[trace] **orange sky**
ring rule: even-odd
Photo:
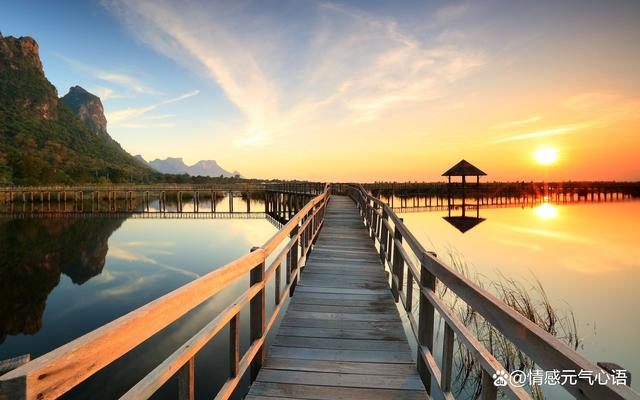
[[[189,163],[213,158],[229,171],[238,170],[246,177],[304,179],[328,181],[439,180],[441,173],[463,157],[488,173],[487,180],[640,180],[640,51],[640,2],[636,0],[537,2],[485,1],[432,2],[414,1],[277,2],[236,1],[104,0],[98,4],[88,3],[57,16],[65,23],[40,24],[49,18],[33,19],[17,2],[13,8],[23,19],[0,17],[0,22],[15,25],[9,33],[35,35],[40,41],[45,71],[62,94],[76,83],[102,96],[110,133],[130,154],[141,154],[146,159],[182,157]],[[544,168],[531,155],[542,146],[557,148],[559,161]],[[78,20],[96,27],[92,30],[77,24]]]

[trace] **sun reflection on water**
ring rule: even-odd
[[[547,220],[556,218],[558,213],[557,207],[549,203],[544,203],[539,206],[535,207],[534,210],[535,213],[539,218]]]

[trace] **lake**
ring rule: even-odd
[[[92,218],[23,219],[0,219],[0,359],[30,353],[34,358],[70,341],[248,252],[251,247],[264,243],[277,229],[265,219],[151,219]],[[441,259],[463,260],[468,266],[473,279],[478,274],[485,283],[511,277],[528,286],[539,280],[553,305],[575,314],[582,343],[578,350],[593,361],[613,361],[635,373],[640,372],[640,354],[636,342],[640,328],[636,283],[640,277],[640,250],[636,230],[640,223],[640,201],[565,205],[544,204],[538,207],[485,209],[479,211],[483,220],[463,233],[444,218],[446,211],[402,213],[405,222],[427,249],[436,251]],[[67,399],[109,399],[121,395],[221,310],[249,284],[247,278],[221,292],[68,394]],[[228,367],[226,327],[196,358],[196,396],[210,396],[225,382]],[[175,398],[177,384],[173,378],[154,398]],[[248,314],[241,312],[242,352],[248,347]],[[264,212],[264,203],[252,200],[251,211]],[[236,198],[234,208],[244,211],[243,199]],[[638,378],[631,381],[636,390],[640,387]]]
[[[249,252],[251,247],[263,245],[278,229],[265,219],[151,219],[75,217],[48,219],[0,219],[0,360],[28,353],[34,358],[68,342]],[[122,394],[186,340],[213,318],[250,284],[248,276],[215,296],[65,396],[74,399],[112,399]],[[217,392],[226,379],[228,372],[228,328],[225,328],[196,358],[197,396],[205,396]],[[248,347],[248,310],[241,313],[241,352]],[[173,378],[154,398],[175,398],[177,384]],[[267,306],[273,308],[272,290],[267,289]],[[264,211],[264,203],[253,201],[252,206],[257,211]]]
[[[399,213],[405,223],[428,250],[434,250],[440,258],[450,263],[452,259],[467,265],[472,279],[480,279],[488,289],[492,282],[513,279],[527,287],[533,287],[539,280],[553,306],[560,310],[571,311],[575,314],[582,343],[578,351],[593,361],[612,361],[629,370],[634,378],[640,371],[640,347],[637,342],[640,335],[640,304],[637,300],[637,284],[640,280],[640,241],[637,236],[640,223],[640,201],[564,205],[542,204],[535,207],[479,209],[481,220],[470,221],[478,224],[463,233],[460,229],[467,229],[469,225],[456,227],[444,218],[448,215],[447,211],[417,212]],[[632,388],[640,390],[640,380],[632,378]],[[475,209],[466,215],[475,216]],[[454,210],[453,214],[460,215],[460,210]]]

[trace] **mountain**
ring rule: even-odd
[[[218,165],[215,160],[201,160],[196,163],[188,168],[188,173],[193,176],[208,176],[212,177],[217,176],[232,177],[230,176],[241,175],[237,171],[229,172]]]
[[[104,112],[103,106],[99,97],[88,92],[80,86],[75,86],[70,88],[69,93],[61,98],[62,103],[82,120],[96,135],[103,136],[108,136],[107,129],[107,121]]]
[[[0,33],[0,185],[15,184],[42,184],[63,183],[68,184],[101,181],[124,182],[132,179],[141,180],[159,179],[161,175],[138,161],[124,150],[106,133],[106,121],[99,98],[76,86],[62,100],[58,98],[57,91],[45,76],[36,41],[29,37],[3,37]]]
[[[220,167],[215,160],[202,160],[190,166],[184,163],[183,159],[180,157],[169,157],[163,160],[158,159],[148,162],[140,155],[134,156],[139,160],[145,163],[156,170],[163,173],[170,174],[187,174],[193,176],[222,177],[230,177],[241,176],[241,174],[237,171],[230,172]]]

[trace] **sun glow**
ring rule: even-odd
[[[536,161],[541,164],[546,165],[552,164],[557,161],[558,157],[558,149],[551,147],[541,147],[535,151],[533,155]]]
[[[539,218],[547,220],[556,218],[557,216],[557,207],[551,204],[547,203],[544,203],[539,206],[534,208],[534,212]]]

